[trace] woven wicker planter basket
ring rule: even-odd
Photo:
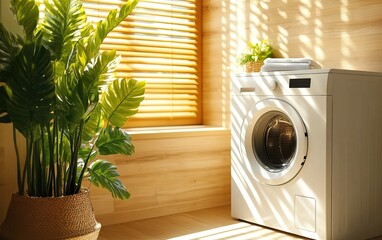
[[[261,68],[264,64],[263,62],[250,62],[245,65],[246,71],[247,72],[260,72]]]
[[[88,240],[97,239],[101,226],[96,220],[94,214],[89,193],[87,191],[72,195],[54,198],[38,198],[23,196],[17,194],[13,194],[6,218],[0,228],[0,239],[59,239],[82,240]]]

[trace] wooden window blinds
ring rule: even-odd
[[[102,45],[102,49],[116,49],[121,58],[121,62],[118,71],[119,77],[130,78],[146,81],[146,90],[145,99],[140,106],[138,114],[128,121],[126,127],[161,126],[192,125],[201,124],[201,62],[200,5],[199,0],[140,0],[133,12],[111,33]],[[108,11],[114,8],[125,0],[83,0],[82,2],[90,21],[99,21],[99,19],[105,18]]]

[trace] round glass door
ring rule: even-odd
[[[296,132],[292,122],[284,113],[277,111],[271,111],[261,116],[257,122],[253,131],[253,149],[256,159],[263,168],[271,172],[279,172],[284,170],[289,166],[295,155],[297,141]]]
[[[296,176],[306,161],[308,141],[306,128],[298,112],[289,104],[283,100],[273,99],[267,99],[257,103],[248,113],[244,121],[241,136],[241,148],[242,156],[248,166],[252,169],[253,175],[258,181],[268,185],[279,185],[288,182]]]

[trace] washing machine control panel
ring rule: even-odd
[[[309,93],[309,95],[328,95],[328,72],[321,70],[321,72],[300,72],[294,71],[286,72],[260,73],[241,75],[235,76],[232,80],[232,84],[231,93],[240,95],[244,94],[269,95],[305,95]]]

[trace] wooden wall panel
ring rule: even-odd
[[[204,102],[203,115],[204,123],[208,125],[221,126],[229,127],[229,116],[230,112],[229,108],[230,100],[230,74],[235,71],[234,67],[236,54],[236,46],[231,46],[237,42],[231,40],[231,28],[237,28],[228,22],[230,14],[237,14],[228,12],[227,1],[211,0],[203,0],[203,104]]]
[[[108,193],[103,190],[92,188],[93,201],[98,220],[105,225],[130,221],[211,207],[229,204],[230,200],[230,152],[229,143],[230,135],[228,130],[209,133],[190,133],[183,137],[179,133],[169,134],[155,134],[150,137],[141,135],[133,135],[137,153],[133,157],[119,156],[109,157],[117,166],[121,174],[122,179],[132,195],[128,201],[113,200]]]

